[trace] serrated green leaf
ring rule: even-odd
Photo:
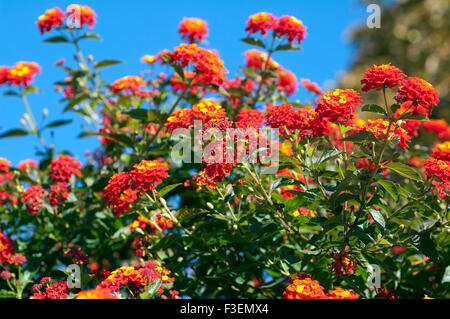
[[[376,142],[377,140],[375,136],[370,132],[365,131],[361,131],[348,136],[345,138],[341,139],[341,141],[349,141],[358,143],[369,142]]]
[[[208,210],[200,208],[182,208],[177,211],[176,214],[177,219],[181,222],[185,222],[189,220],[198,215],[203,214],[208,212]]]
[[[178,184],[174,184],[168,185],[164,187],[160,190],[158,192],[158,198],[162,197],[167,194],[174,189],[178,187],[182,183],[176,183]]]
[[[57,120],[50,123],[45,126],[45,128],[49,128],[56,127],[71,123],[72,122],[74,121],[71,119],[67,119],[69,120]]]
[[[51,37],[44,40],[44,42],[54,43],[69,42],[67,38],[63,36],[53,36],[55,37]]]
[[[0,135],[0,138],[12,137],[16,137],[25,136],[29,134],[27,130],[16,128],[18,129],[11,129],[5,132]]]
[[[396,184],[391,181],[379,178],[377,181],[391,196],[394,200],[394,201],[398,201],[399,195],[398,189],[396,185]]]
[[[290,44],[285,44],[277,46],[275,49],[275,51],[281,51],[285,50],[292,51],[301,51],[301,48],[298,46],[294,44],[288,43]]]

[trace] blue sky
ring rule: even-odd
[[[232,79],[243,62],[242,52],[252,47],[238,40],[246,36],[244,29],[248,17],[256,12],[266,11],[278,16],[291,14],[303,21],[307,28],[308,35],[302,44],[303,52],[276,52],[275,60],[296,74],[297,78],[308,78],[326,88],[342,72],[350,66],[353,51],[345,36],[350,26],[364,22],[368,15],[365,7],[355,0],[324,0],[320,1],[286,0],[204,1],[171,1],[151,0],[129,1],[100,0],[75,2],[88,5],[96,11],[98,23],[93,30],[102,36],[103,41],[88,40],[81,44],[85,55],[92,54],[97,61],[109,58],[123,60],[125,64],[103,69],[103,77],[110,82],[125,75],[135,75],[146,68],[139,61],[144,54],[155,54],[165,48],[171,49],[181,42],[176,28],[183,17],[197,17],[208,21],[210,33],[208,47],[217,49],[229,72]],[[76,118],[73,123],[65,127],[55,129],[53,137],[46,135],[46,140],[55,145],[57,150],[69,150],[83,161],[85,150],[92,150],[100,144],[96,137],[77,139],[84,121],[72,113],[62,113],[63,104],[59,103],[60,94],[54,92],[54,82],[64,79],[65,74],[53,64],[62,57],[70,62],[74,47],[68,44],[51,44],[42,42],[48,35],[41,36],[35,23],[37,17],[53,6],[57,6],[64,10],[72,1],[25,0],[19,1],[0,0],[0,39],[2,46],[0,53],[0,65],[12,65],[18,61],[36,61],[42,68],[42,74],[35,77],[35,85],[42,90],[42,94],[29,96],[29,102],[39,122],[43,108],[49,109],[49,120]],[[35,158],[36,139],[32,137],[0,139],[0,156],[9,159],[14,165],[26,158]],[[25,110],[19,98],[0,96],[0,132],[21,126],[19,121]],[[296,98],[303,99],[307,93],[300,87]],[[6,88],[0,88],[2,93]]]

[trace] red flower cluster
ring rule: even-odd
[[[60,155],[57,159],[52,161],[49,166],[50,172],[49,174],[52,178],[52,182],[57,183],[62,183],[66,184],[70,182],[69,181],[72,175],[77,175],[75,176],[81,177],[82,175],[79,169],[83,166],[78,160],[67,155]]]
[[[306,28],[301,21],[296,18],[292,16],[283,16],[277,19],[277,23],[273,31],[280,37],[287,35],[288,37],[288,42],[292,42],[296,40],[300,44],[306,36]]]
[[[330,270],[334,270],[337,275],[340,276],[347,276],[352,275],[356,271],[357,265],[357,264],[353,257],[345,253],[333,253],[329,256],[335,260],[329,265]]]
[[[297,112],[290,104],[281,104],[283,105],[268,106],[265,111],[266,111],[265,119],[267,125],[273,128],[279,128],[282,135],[289,135],[298,130],[302,137],[310,135],[316,136],[320,136],[324,134],[327,124],[326,120],[319,116],[315,109],[312,109],[307,107],[298,109]]]
[[[155,189],[156,185],[161,183],[163,178],[168,178],[168,166],[166,163],[155,160],[152,161],[144,160],[138,164],[134,165],[134,169],[130,172],[125,172],[114,174],[105,188],[104,193],[104,201],[110,206],[114,207],[114,212],[116,216],[123,212],[129,210],[132,204],[139,199],[143,192],[149,192]]]
[[[69,294],[69,290],[67,286],[67,281],[61,281],[54,283],[50,284],[50,277],[45,277],[41,279],[40,283],[33,286],[33,293],[34,291],[33,298],[36,299],[66,299]],[[44,291],[40,291],[44,286],[46,287]]]
[[[191,63],[193,64],[193,68],[197,74],[195,81],[205,84],[214,84],[220,86],[226,79],[224,74],[228,73],[224,66],[223,62],[215,52],[198,47],[196,43],[190,44],[180,44],[180,46],[175,48],[175,51],[168,54],[172,61],[178,62],[183,68],[187,66]]]
[[[308,79],[301,79],[300,83],[301,83],[304,88],[313,93],[319,95],[323,95],[324,93],[324,91],[320,88],[318,84],[314,82],[312,82]]]
[[[243,108],[237,116],[236,118],[235,125],[236,128],[240,128],[244,129],[249,128],[257,128],[264,124],[264,114],[260,111],[255,109],[251,109]]]
[[[52,28],[53,27],[57,27],[62,25],[63,24],[63,20],[65,16],[64,12],[59,8],[58,7],[54,7],[54,8],[47,10],[46,10],[45,14],[39,16],[38,20],[36,23],[42,35],[45,32],[50,32]]]
[[[34,215],[42,208],[43,204],[43,198],[47,195],[47,191],[40,185],[34,185],[32,186],[31,186],[25,190],[23,198],[22,197],[21,202],[25,204],[27,209],[30,213],[30,214]]]
[[[190,109],[181,109],[174,112],[167,120],[165,124],[166,128],[170,131],[172,131],[178,128],[188,128],[194,125],[194,121],[200,121],[204,124],[211,122],[220,122],[226,119],[225,111],[220,105],[216,104],[211,100],[205,100],[202,100],[196,104]]]
[[[41,69],[37,63],[33,62],[28,62],[22,61],[17,63],[12,67],[4,66],[0,66],[0,84],[8,84],[9,86],[14,85],[21,87],[22,86],[28,88],[33,79],[36,74],[40,73]]]
[[[81,248],[77,247],[79,248],[76,248],[68,249],[64,251],[64,255],[69,258],[76,264],[80,265],[85,264],[88,262],[88,255],[87,255],[83,253]]]
[[[89,28],[93,28],[96,22],[96,14],[89,6],[76,4],[71,4],[67,9],[67,11],[66,16],[74,20],[76,28],[77,26],[81,27],[85,24],[89,26]]]
[[[149,96],[150,92],[145,90],[142,90],[141,87],[145,86],[146,82],[139,76],[126,76],[119,79],[114,82],[110,85],[111,88],[114,93],[121,93],[126,96],[131,95],[139,96],[141,97],[145,97]]]
[[[366,92],[373,89],[377,90],[377,91],[383,88],[393,88],[397,86],[406,76],[401,70],[394,66],[389,63],[389,64],[378,65],[380,66],[375,65],[370,69],[366,71],[364,75],[364,79],[361,80],[361,84],[363,84],[362,91]]]
[[[319,116],[320,117],[334,123],[338,122],[343,123],[351,119],[354,113],[356,112],[355,107],[357,105],[361,106],[360,102],[361,98],[359,94],[355,91],[351,89],[342,90],[338,89],[332,92],[328,92],[320,98],[317,102],[317,107],[316,109]]]
[[[435,177],[439,179],[441,181],[445,183],[449,183],[450,181],[450,162],[433,158],[429,158],[431,159],[427,159],[424,163],[425,171],[425,175],[430,178]]]
[[[433,88],[431,84],[424,80],[420,78],[414,77],[410,77],[405,80],[401,81],[400,86],[395,98],[399,103],[410,102],[410,108],[414,115],[422,114],[426,116],[430,116],[432,112],[432,108],[439,103],[439,97],[438,99],[439,92]]]
[[[28,172],[32,169],[37,169],[38,167],[38,163],[34,160],[30,159],[26,159],[26,160],[21,161],[17,166],[18,169],[23,172]]]
[[[179,26],[178,32],[182,35],[182,38],[187,40],[192,43],[196,41],[202,41],[204,37],[208,37],[208,26],[206,21],[196,18],[184,18],[181,22]]]
[[[249,94],[253,91],[256,87],[255,83],[250,79],[246,79],[239,77],[234,78],[236,79],[231,80],[227,80],[224,86],[230,94],[229,98],[231,105],[232,108],[236,108],[238,105],[240,100],[239,97],[234,96],[231,91],[234,89],[239,89],[244,91]],[[228,89],[233,89],[229,91],[228,90]]]
[[[262,12],[251,16],[247,22],[247,25],[245,31],[249,32],[249,34],[260,33],[263,35],[267,34],[267,30],[273,30],[274,34],[280,37],[287,35],[287,39],[290,43],[296,40],[300,44],[306,35],[306,28],[301,21],[296,18],[292,16],[283,16],[278,18],[271,14],[266,12]]]
[[[260,32],[263,35],[267,34],[267,30],[269,30],[273,29],[276,24],[277,18],[273,15],[270,13],[265,12],[261,12],[256,14],[249,17],[245,31],[249,32],[249,34],[252,34]]]

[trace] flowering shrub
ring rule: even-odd
[[[70,43],[74,49],[74,64],[61,59],[55,63],[66,74],[55,83],[55,89],[62,94],[62,111],[88,121],[80,137],[98,136],[101,146],[88,154],[85,162],[46,143],[43,133],[70,122],[65,119],[48,123],[45,115],[38,125],[27,99],[39,90],[33,84],[34,77],[46,74],[35,61],[0,67],[0,88],[5,96],[22,99],[27,114],[21,123],[25,126],[1,133],[1,138],[30,135],[37,137],[39,161],[26,159],[14,168],[6,158],[0,158],[0,297],[48,299],[73,298],[83,299],[152,298],[266,298],[311,299],[406,298],[444,298],[449,296],[449,250],[450,128],[444,119],[428,120],[439,103],[439,92],[423,79],[408,75],[389,63],[369,68],[361,77],[361,92],[344,88],[325,92],[313,81],[301,78],[300,84],[315,97],[307,102],[292,101],[291,96],[299,89],[296,75],[273,59],[278,51],[298,51],[308,29],[296,17],[257,13],[248,19],[243,42],[256,47],[246,51],[243,66],[233,79],[217,51],[202,47],[209,32],[207,22],[196,18],[183,18],[178,29],[183,43],[142,58],[144,72],[108,82],[101,78],[101,69],[120,63],[116,60],[95,61],[81,52],[84,40],[101,38],[93,31],[98,17],[90,7],[76,4],[66,10],[51,8],[37,19],[37,37],[40,32],[48,43]],[[372,91],[383,96],[384,105],[365,105],[364,92]],[[422,134],[434,135],[436,145],[420,145]],[[78,268],[75,276],[67,266]]]

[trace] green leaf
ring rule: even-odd
[[[88,32],[86,33],[79,38],[82,39],[93,39],[102,40],[101,36],[99,34],[92,32]]]
[[[245,38],[241,39],[242,42],[259,47],[264,48],[265,48],[265,46],[263,42],[259,39],[255,38]]]
[[[176,214],[177,219],[181,222],[184,222],[189,220],[198,215],[203,214],[208,212],[208,210],[199,208],[182,208],[177,211]]]
[[[58,127],[73,122],[72,118],[67,120],[57,120],[50,123],[45,126],[45,128]]]
[[[381,233],[383,234],[386,226],[386,223],[384,217],[381,213],[380,211],[370,208],[369,207],[369,212],[374,220]]]
[[[0,135],[0,138],[11,137],[17,137],[24,136],[28,135],[28,131],[27,131],[23,129],[18,129],[18,128],[16,129],[12,129],[5,132]]]
[[[389,181],[381,178],[376,181],[391,195],[391,197],[395,200],[393,201],[398,201],[399,195],[398,189],[396,184],[391,181]]]
[[[126,113],[127,115],[134,119],[145,121],[148,121],[148,110],[142,109],[134,109]]]
[[[160,110],[154,109],[149,109],[148,112],[148,121],[151,122],[160,122],[164,120],[165,120],[165,118],[161,112]]]
[[[94,68],[97,69],[103,67],[105,67],[113,65],[122,64],[123,62],[119,60],[114,60],[106,59],[108,60],[103,60],[96,63],[95,64]]]
[[[375,113],[382,114],[387,116],[387,113],[385,109],[380,106],[379,106],[375,104],[366,104],[368,105],[364,105],[361,109],[363,111]]]
[[[173,184],[163,187],[158,193],[158,198],[162,197],[167,194],[174,189],[180,185],[182,184],[180,183],[176,183],[178,184]]]
[[[158,290],[161,285],[162,281],[158,279],[148,285],[146,289],[140,296],[141,299],[149,299],[153,297]]]
[[[44,40],[44,42],[54,43],[69,42],[67,38],[63,36],[53,36],[55,37],[51,37]]]
[[[11,90],[7,90],[9,91],[5,91],[3,94],[3,96],[20,96],[20,94],[15,91]]]
[[[16,296],[16,294],[12,291],[7,290],[3,289],[1,289],[0,292],[0,299],[11,298],[15,298]]]
[[[385,165],[385,167],[387,167],[402,176],[408,178],[418,181],[422,181],[422,178],[418,172],[408,165],[396,162],[392,162]]]
[[[348,136],[345,138],[341,139],[341,141],[348,141],[360,143],[367,142],[376,142],[377,140],[375,136],[371,132],[361,131]]]
[[[294,51],[301,51],[301,48],[298,46],[294,44],[283,44],[285,45],[280,45],[275,48],[275,51],[281,51],[285,50]]]
[[[412,245],[416,247],[421,253],[430,258],[436,261],[438,258],[438,252],[437,252],[435,247],[436,245],[433,240],[430,236],[430,232],[428,231],[422,231],[416,234],[415,234],[411,240]]]
[[[82,94],[84,95],[80,95],[80,96],[70,100],[70,101],[66,106],[63,111],[64,112],[66,112],[72,109],[73,107],[89,97],[89,95],[87,94]]]
[[[124,146],[130,147],[134,147],[134,143],[132,139],[125,135],[121,134],[109,134],[102,132],[101,132],[97,134],[108,138],[117,141]]]
[[[429,120],[428,117],[422,114],[415,115],[411,112],[404,114],[399,117],[398,119],[401,120],[414,120],[423,121],[427,121]]]

